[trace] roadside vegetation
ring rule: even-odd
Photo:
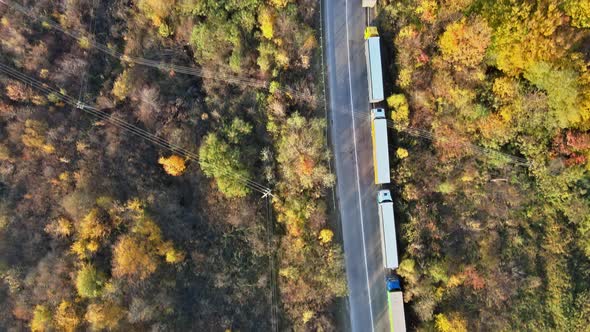
[[[398,272],[404,280],[404,295],[414,327],[420,330],[455,331],[546,331],[583,331],[590,325],[590,94],[590,4],[585,0],[554,1],[420,0],[386,1],[381,1],[377,21],[388,57],[384,57],[392,78],[390,88],[395,92],[388,100],[395,126],[396,159],[393,170],[398,216],[401,221],[402,259]]]
[[[28,2],[23,4],[38,20],[0,4],[0,62],[44,82],[75,98],[80,97],[107,113],[197,154],[199,162],[136,137],[106,120],[99,120],[7,75],[0,75],[0,294],[0,330],[64,331],[89,330],[226,330],[259,331],[271,330],[269,255],[275,255],[280,330],[334,330],[332,307],[335,299],[347,294],[342,253],[327,222],[326,192],[335,180],[328,170],[329,152],[325,136],[326,123],[316,98],[321,97],[317,0],[271,0],[219,1],[173,0],[106,1],[71,0]],[[110,56],[94,48],[94,41],[126,56],[124,60],[140,58],[198,68],[205,77],[147,67]],[[266,201],[242,179],[249,179],[273,188],[274,236],[268,241]],[[82,36],[77,40],[51,28],[48,20]],[[254,88],[248,83],[267,84],[267,88]]]

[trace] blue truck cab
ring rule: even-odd
[[[386,278],[386,282],[387,290],[388,292],[401,291],[401,285],[399,279],[395,276],[389,276],[387,277]]]

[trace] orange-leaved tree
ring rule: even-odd
[[[180,176],[186,169],[186,160],[181,157],[177,155],[172,155],[168,158],[162,157],[157,162],[162,165],[167,174],[174,176]]]

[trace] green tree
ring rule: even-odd
[[[290,190],[294,192],[299,192],[309,189],[313,189],[317,192],[331,186],[334,182],[334,177],[329,170],[327,166],[330,158],[330,153],[327,147],[325,135],[325,128],[326,124],[323,119],[313,119],[309,120],[305,118],[298,113],[294,113],[281,128],[277,147],[278,153],[277,160],[280,166],[281,172],[289,186]]]
[[[200,158],[199,161],[201,168],[206,175],[214,178],[220,191],[229,198],[240,197],[244,197],[250,193],[250,189],[246,186],[245,180],[252,178],[250,171],[242,161],[242,155],[239,147],[233,147],[222,139],[215,133],[210,133],[205,138],[204,142],[200,148],[199,153]]]
[[[245,121],[240,118],[234,118],[229,126],[225,126],[222,128],[222,132],[225,137],[230,144],[240,144],[241,140],[247,137],[251,133],[253,128],[251,124]]]
[[[580,88],[578,84],[579,76],[573,69],[562,69],[554,68],[551,64],[544,62],[540,62],[530,65],[523,76],[536,86],[546,91],[548,98],[548,103],[559,126],[563,128],[572,126],[574,127],[582,122],[583,118],[583,110],[579,105],[580,97]],[[559,81],[559,85],[554,83]]]
[[[76,288],[80,296],[88,298],[95,298],[100,296],[104,287],[106,282],[106,278],[104,274],[98,271],[93,265],[89,264],[84,264],[78,272],[76,278]]]

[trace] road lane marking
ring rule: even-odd
[[[358,159],[356,139],[355,118],[354,113],[352,81],[351,75],[350,44],[348,18],[348,0],[345,0],[345,5],[346,9],[345,14],[346,31],[347,45],[348,73],[349,79],[351,115],[352,119],[355,165],[357,188],[358,188],[357,193],[359,204],[359,210],[361,225],[362,240],[364,257],[365,270],[367,285],[367,292],[369,299],[370,320],[371,324],[371,330],[375,331],[373,317],[372,303],[369,279],[366,245],[365,240],[364,224],[362,208],[362,201],[360,191],[360,179],[358,165]]]

